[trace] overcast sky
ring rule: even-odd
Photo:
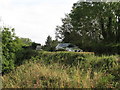
[[[55,31],[56,25],[62,25],[61,18],[64,18],[66,13],[69,13],[72,8],[73,3],[75,3],[79,0],[0,0],[0,17],[6,26],[7,25],[11,26],[16,29],[15,30],[16,35],[22,37],[26,38],[30,38],[31,40],[36,42],[39,43],[44,44],[45,41],[48,35],[52,36],[53,40],[55,36]]]

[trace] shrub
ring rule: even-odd
[[[15,53],[16,50],[15,45],[16,42],[14,40],[15,36],[14,33],[14,29],[13,28],[9,28],[3,27],[5,28],[1,28],[0,31],[2,33],[2,37],[1,36],[0,38],[2,38],[2,70],[3,74],[4,72],[8,72],[12,69],[14,68],[14,65]]]
[[[118,43],[113,44],[115,43],[108,44],[102,43],[98,45],[96,44],[90,47],[92,47],[92,52],[93,50],[96,54],[100,54],[101,55],[102,54],[111,55],[115,54],[113,55],[118,54],[120,54],[120,44]]]
[[[77,65],[78,62],[85,61],[87,56],[94,55],[94,54],[92,51],[91,53],[89,52],[84,53],[86,52],[70,52],[62,51],[60,52],[39,52],[39,54],[36,58],[39,60],[44,60],[44,62],[48,63],[59,62],[60,63],[72,65],[72,64]]]
[[[38,52],[30,48],[31,49],[22,49],[17,52],[16,51],[16,56],[15,65],[20,65],[26,61],[27,60],[32,59],[30,58],[34,57],[38,55]]]

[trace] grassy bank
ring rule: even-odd
[[[120,70],[119,60],[119,56],[104,56],[98,57],[100,56],[94,56],[94,54],[79,53],[63,52],[56,52],[58,53],[52,52],[40,52],[40,54],[36,57],[34,57],[29,60],[25,61],[25,63],[20,66],[19,66],[14,70],[8,74],[4,74],[6,75],[2,76],[3,82],[3,87],[6,88],[119,88],[120,81],[119,68]]]

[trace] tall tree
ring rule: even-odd
[[[48,36],[46,40],[45,44],[42,48],[43,50],[50,51],[55,51],[55,48],[59,42],[58,42],[57,38],[56,40],[52,40],[52,37],[50,36]]]
[[[120,22],[119,15],[120,12],[119,12],[115,10],[119,10],[120,6],[120,2],[82,2],[78,1],[77,3],[74,3],[72,8],[71,13],[70,13],[62,20],[63,24],[64,25],[58,26],[57,25],[56,32],[59,34],[57,34],[63,41],[67,42],[71,42],[76,43],[83,46],[87,46],[92,44],[95,43],[112,43],[116,41],[116,37],[118,42],[119,41],[120,29],[119,31],[120,27],[119,22]],[[116,27],[117,25],[117,29]],[[67,27],[68,26],[70,27]]]
[[[48,36],[46,42],[45,41],[46,45],[47,46],[51,46],[52,38],[51,36]]]

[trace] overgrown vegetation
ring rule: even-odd
[[[32,42],[29,38],[20,38],[15,35],[14,28],[6,27],[1,27],[0,30],[0,38],[1,40],[0,45],[2,46],[1,50],[2,48],[2,52],[0,52],[0,54],[2,57],[2,72],[3,74],[9,72],[14,69],[16,65],[20,65],[21,64],[23,60],[28,59],[29,59],[37,53],[34,51],[36,47],[37,43]],[[26,48],[23,48],[24,47]]]
[[[52,40],[51,36],[48,36],[44,46],[40,44],[33,42],[28,38],[20,38],[15,35],[14,28],[6,27],[0,27],[0,46],[0,50],[2,50],[0,53],[2,57],[0,57],[0,65],[2,61],[2,70],[3,76],[1,76],[3,83],[3,88],[37,88],[41,87],[48,88],[60,88],[58,87],[65,88],[119,88],[120,82],[120,39],[119,34],[120,36],[120,12],[119,14],[120,6],[120,2],[110,2],[106,3],[106,2],[102,3],[94,2],[78,2],[74,4],[73,3],[73,7],[70,13],[63,19],[62,18],[63,25],[57,26],[56,31],[56,40]],[[55,52],[55,46],[59,43],[58,39],[61,39],[61,42],[71,43],[76,45],[86,52]],[[37,45],[41,46],[44,51],[39,51],[35,50]],[[1,70],[1,65],[0,68]]]
[[[120,77],[119,73],[120,69],[119,60],[119,56],[100,56],[102,57],[92,55],[87,53],[81,53],[61,52],[56,52],[58,53],[52,52],[40,52],[39,56],[33,58],[29,60],[24,62],[24,64],[18,67],[10,73],[5,75],[2,77],[3,81],[3,87],[10,88],[54,88],[120,88],[119,86],[120,82]]]

